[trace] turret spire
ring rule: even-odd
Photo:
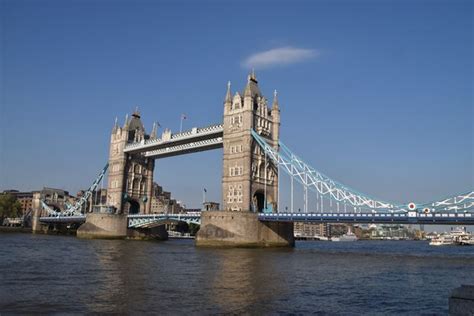
[[[272,109],[278,109],[279,107],[277,92],[277,90],[274,90],[274,94],[272,106]]]
[[[129,121],[129,117],[127,112],[125,119],[124,125],[124,129],[126,129],[128,127]]]
[[[232,102],[231,86],[231,82],[229,81],[228,80],[227,86],[227,90],[225,99],[225,103],[229,103]]]
[[[113,132],[116,132],[118,128],[118,119],[116,116],[115,119],[113,128]]]
[[[157,138],[157,128],[158,126],[156,122],[153,122],[153,125],[152,130],[150,136],[150,138],[155,139]]]

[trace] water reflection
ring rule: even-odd
[[[268,255],[269,250],[265,249],[230,249],[219,251],[216,257],[218,264],[216,273],[213,278],[211,302],[220,308],[218,309],[224,313],[259,313],[259,304],[277,299],[288,294],[287,291],[286,283],[282,281],[276,273],[271,259]]]
[[[148,242],[128,241],[82,240],[70,237],[16,234],[0,235],[0,313],[108,313],[131,314],[151,313],[170,314],[301,314],[316,313],[339,314],[387,314],[412,313],[439,314],[447,311],[447,298],[451,289],[463,283],[474,283],[474,248],[453,247],[432,249],[427,243],[417,242],[298,243],[295,250],[267,249],[196,249],[191,241]]]

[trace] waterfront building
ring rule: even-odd
[[[33,208],[33,201],[36,196],[40,200],[42,200],[48,205],[54,209],[59,210],[64,210],[67,203],[72,203],[75,201],[75,197],[69,195],[69,192],[61,189],[43,187],[43,189],[38,191],[33,191],[23,192],[16,190],[6,190],[2,192],[4,193],[11,194],[20,202],[21,206],[22,215],[27,217]]]
[[[63,210],[67,208],[67,204],[71,204],[75,202],[76,198],[70,195],[69,192],[62,189],[43,187],[42,191],[34,192],[34,194],[39,194],[39,199],[45,202],[47,205],[56,210]]]
[[[92,211],[92,207],[98,205],[106,205],[107,203],[107,189],[103,188],[99,188],[101,189],[98,189],[94,192],[92,194],[88,200],[84,205],[82,211],[83,212],[90,212]],[[81,198],[86,192],[86,190],[81,190],[77,193],[77,197],[72,199],[72,203],[71,204],[75,202]]]
[[[15,197],[20,204],[21,206],[21,214],[22,216],[26,216],[29,212],[31,212],[33,205],[33,192],[21,192],[17,190],[4,190],[3,193],[8,194],[9,194]]]
[[[171,192],[164,191],[162,187],[158,184],[154,182],[152,191],[150,212],[153,214],[168,213],[180,213],[184,211],[183,205],[174,199],[171,198]]]
[[[396,225],[377,225],[377,227],[371,229],[370,235],[371,239],[410,239],[414,238],[414,233],[404,225],[394,224]]]
[[[295,222],[294,225],[294,233],[295,237],[308,238],[323,237],[340,236],[347,233],[349,225],[345,224],[339,224],[317,223]]]

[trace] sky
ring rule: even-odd
[[[186,113],[183,129],[221,123],[227,82],[231,80],[233,92],[244,90],[249,71],[254,67],[262,92],[271,100],[274,88],[278,91],[282,119],[281,140],[310,165],[342,183],[381,199],[399,202],[425,202],[474,189],[473,136],[473,3],[469,1],[197,1],[46,1],[0,0],[0,189],[38,190],[45,186],[67,189],[73,194],[89,186],[108,159],[109,137],[116,116],[123,125],[124,117],[138,106],[148,132],[156,120],[162,126],[178,132],[181,114]],[[210,200],[221,201],[222,149],[156,161],[155,180],[189,207],[200,207],[204,186]],[[287,203],[290,194],[286,189],[281,198]]]

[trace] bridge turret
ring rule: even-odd
[[[118,123],[118,119],[119,118],[115,117],[114,125],[112,131],[113,134],[116,133],[119,128]]]
[[[158,125],[155,121],[153,124],[152,131],[150,135],[150,139],[156,139],[157,137],[157,131]]]
[[[224,112],[227,112],[231,110],[232,104],[231,84],[231,83],[232,82],[228,81],[227,88],[227,90],[224,102]]]
[[[124,130],[128,130],[129,122],[129,117],[128,112],[125,117],[125,121],[123,127]]]
[[[128,122],[126,128],[124,127],[125,130],[128,131],[128,137],[127,141],[132,142],[139,142],[145,139],[145,129],[143,124],[141,120],[140,111],[139,113],[138,108],[136,108]]]

